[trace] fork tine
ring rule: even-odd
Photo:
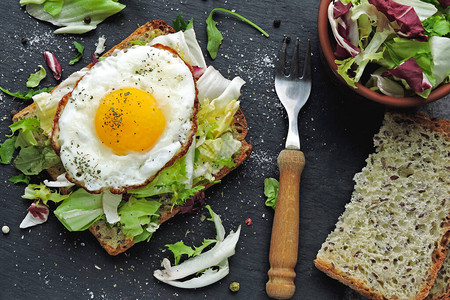
[[[284,35],[282,47],[279,54],[278,64],[277,66],[276,75],[285,75],[285,70],[286,56],[287,42],[288,36],[286,35]]]
[[[296,79],[294,78],[298,78],[299,74],[299,39],[297,36],[295,46],[291,62],[290,71],[290,77]]]
[[[306,53],[305,56],[304,67],[303,72],[302,79],[311,80],[311,51],[310,40],[308,40]]]

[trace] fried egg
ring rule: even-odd
[[[52,135],[52,144],[59,153],[63,165],[67,172],[67,178],[91,192],[98,192],[108,189],[116,193],[121,193],[132,187],[142,186],[150,182],[160,170],[172,164],[174,160],[186,153],[195,134],[197,106],[196,86],[190,67],[167,47],[136,46],[119,52],[93,66],[78,83],[71,94],[66,95],[59,104],[59,110],[55,118]]]

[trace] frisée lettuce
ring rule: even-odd
[[[328,17],[337,46],[335,54],[336,58],[337,72],[349,85],[355,88],[357,82],[365,83],[367,87],[385,94],[393,96],[406,96],[416,94],[426,99],[431,91],[443,82],[450,82],[450,57],[432,49],[447,49],[450,42],[450,28],[449,17],[444,8],[437,1],[405,0],[338,0],[330,3]],[[368,68],[370,64],[378,65],[378,69],[372,67]]]

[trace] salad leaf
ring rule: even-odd
[[[400,29],[396,29],[396,33],[400,36],[405,38],[418,40],[421,41],[427,41],[428,37],[424,33],[424,29],[417,14],[412,6],[404,5],[396,2],[392,0],[368,0],[373,5],[388,18],[390,22],[396,21],[400,25]]]
[[[45,92],[49,92],[53,90],[53,87],[43,88],[35,91],[32,89],[22,92],[12,92],[8,90],[1,87],[0,86],[0,90],[9,95],[13,97],[25,100],[29,100],[30,99],[34,96],[41,93]]]
[[[56,0],[56,2],[52,0],[21,0],[20,2],[21,6],[26,5],[27,12],[32,16],[40,20],[48,22],[60,27],[53,33],[64,33],[81,34],[87,32],[96,28],[98,24],[107,18],[121,11],[126,6],[115,0]],[[85,22],[85,17],[89,17],[90,22]],[[58,7],[62,5],[61,9]]]
[[[70,231],[82,231],[86,229],[96,221],[102,218],[104,215],[102,207],[101,194],[91,194],[81,188],[74,192],[58,206],[54,213],[61,223]]]
[[[127,42],[130,44],[144,46],[146,45],[146,43],[142,41],[138,40],[135,40]]]
[[[41,200],[35,200],[30,206],[27,210],[28,212],[26,216],[18,227],[22,228],[22,229],[38,225],[43,223],[47,221],[49,213],[49,209],[47,205],[43,204]]]
[[[450,53],[450,37],[442,37],[434,36],[430,38],[430,49],[432,54],[433,60],[433,76],[436,86],[442,82],[449,80],[450,72],[450,59],[448,53]]]
[[[60,159],[58,155],[54,152],[53,148],[49,144],[44,146],[31,146],[22,148],[17,156],[14,161],[14,166],[26,175],[37,175],[42,171],[59,163],[60,163]]]
[[[112,224],[116,223],[120,221],[120,218],[117,211],[118,207],[122,200],[122,194],[114,194],[112,193],[108,190],[102,192],[102,207],[105,214],[106,220],[108,223]]]
[[[155,270],[153,275],[159,280],[173,286],[184,288],[197,288],[209,285],[225,277],[229,272],[228,257],[234,255],[236,246],[240,233],[240,225],[236,232],[232,232],[225,238],[225,231],[220,218],[209,206],[206,206],[210,213],[213,219],[208,219],[214,222],[216,229],[216,240],[204,240],[202,246],[196,248],[192,256],[194,256],[209,245],[215,242],[214,247],[208,251],[191,258],[176,266],[171,266],[170,261],[165,257],[162,263],[164,270]],[[200,276],[183,281],[179,280],[187,277],[201,272]],[[184,250],[189,253],[193,252],[186,248]],[[184,248],[180,243],[180,248]],[[218,269],[213,269],[213,267],[218,267]]]
[[[9,126],[13,133],[9,136],[12,136],[17,130],[21,130],[21,132],[33,131],[37,131],[36,132],[40,130],[39,127],[40,123],[39,119],[35,118],[31,118],[27,119],[22,119],[17,121],[10,125]]]
[[[49,201],[51,201],[55,203],[58,203],[70,197],[70,195],[61,195],[59,192],[50,190],[50,189],[43,184],[30,184],[25,188],[25,192],[22,198],[27,199],[34,200],[38,199],[41,200],[45,205]]]
[[[186,24],[182,16],[182,13],[180,13],[175,20],[172,20],[174,30],[177,32],[181,30],[184,31],[193,28],[193,18],[190,19],[188,23],[189,24]]]
[[[420,21],[423,21],[430,17],[434,15],[438,10],[435,5],[431,4],[432,3],[427,3],[421,0],[393,0],[397,3],[403,4],[404,5],[413,7],[415,12],[419,18]]]
[[[276,207],[277,197],[278,197],[279,183],[276,179],[272,178],[266,178],[264,181],[264,193],[267,198],[265,205],[274,209],[275,211]]]
[[[45,1],[44,5],[43,7],[45,11],[49,13],[52,17],[56,17],[57,16],[61,13],[64,2],[64,0],[52,0],[48,1]]]
[[[190,246],[186,246],[182,240],[178,242],[173,244],[166,244],[165,246],[173,253],[174,257],[174,265],[178,265],[181,257],[182,255],[186,255],[190,258],[194,253],[195,251]]]
[[[0,163],[5,164],[10,164],[12,160],[15,149],[15,143],[17,138],[16,136],[12,136],[4,141],[0,146]]]
[[[225,12],[237,17],[246,22],[255,28],[267,37],[270,35],[258,26],[249,20],[238,14],[229,10],[222,8],[214,8],[210,13],[206,20],[208,40],[207,49],[212,59],[215,59],[217,56],[218,50],[222,42],[223,38],[222,34],[220,32],[217,28],[217,22],[213,20],[213,16],[214,12],[219,11]]]
[[[142,226],[151,223],[152,219],[151,216],[158,216],[159,208],[161,204],[160,202],[151,200],[143,199],[139,199],[132,196],[132,197],[118,209],[118,213],[120,217],[121,228],[122,232],[128,236],[134,237],[141,234],[145,231]]]
[[[36,73],[32,73],[29,77],[26,83],[26,86],[29,88],[33,88],[38,86],[42,79],[44,79],[46,76],[46,72],[42,65],[39,65],[39,69],[40,68]]]
[[[76,56],[72,57],[70,60],[69,64],[72,65],[79,61],[80,61],[83,56],[84,48],[81,44],[75,41],[74,40],[73,45],[74,45],[77,52]]]
[[[445,17],[441,15],[437,15],[428,18],[422,23],[424,27],[425,31],[425,32],[429,37],[434,36],[445,36],[450,37],[450,14]]]
[[[389,70],[383,73],[382,76],[387,76],[391,75],[405,80],[412,89],[418,94],[422,94],[426,90],[432,88],[431,84],[428,79],[419,66],[414,58],[411,58],[406,61],[400,64],[397,68]]]
[[[20,183],[24,183],[29,184],[31,178],[30,177],[30,176],[25,175],[22,173],[19,174],[8,179],[8,181],[9,181],[15,184]]]

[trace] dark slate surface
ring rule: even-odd
[[[238,0],[217,1],[183,0],[179,1],[157,0],[126,1],[127,9],[103,22],[95,31],[80,36],[66,35],[53,35],[54,26],[32,19],[19,5],[19,1],[7,0],[0,2],[2,15],[0,35],[0,86],[14,91],[23,90],[29,74],[37,70],[39,64],[45,65],[42,55],[43,50],[51,50],[59,58],[63,68],[63,78],[87,64],[99,35],[106,35],[108,48],[116,44],[145,22],[157,18],[171,21],[182,11],[186,19],[193,17],[198,38],[204,51],[206,47],[205,20],[212,8],[223,7],[241,13],[268,31],[271,37],[266,38],[236,18],[220,14],[215,17],[224,36],[224,41],[216,61],[206,60],[228,77],[240,76],[247,82],[242,91],[241,105],[249,124],[248,140],[253,144],[254,151],[250,159],[216,186],[207,191],[207,202],[222,216],[227,232],[242,225],[242,231],[235,255],[230,259],[231,273],[220,282],[204,289],[186,291],[171,287],[156,281],[151,275],[164,257],[171,257],[163,245],[183,239],[186,243],[198,245],[202,239],[215,236],[214,226],[201,218],[208,213],[203,208],[198,215],[180,215],[160,228],[149,243],[138,244],[122,255],[110,258],[89,232],[69,233],[52,214],[46,224],[26,230],[18,229],[30,201],[21,199],[25,185],[13,185],[6,180],[17,173],[12,166],[1,166],[0,225],[9,225],[11,233],[0,237],[0,299],[266,299],[265,286],[267,279],[269,244],[273,211],[264,205],[263,182],[265,177],[279,177],[275,159],[283,147],[287,123],[286,115],[275,95],[273,83],[274,60],[284,34],[299,36],[303,46],[307,39],[311,40],[313,56],[313,86],[310,100],[299,115],[300,133],[307,164],[302,176],[301,189],[300,236],[299,261],[296,267],[296,299],[363,299],[349,289],[315,269],[313,263],[316,253],[350,198],[353,186],[352,176],[365,165],[364,159],[373,151],[371,138],[380,126],[385,108],[381,105],[366,100],[338,84],[329,75],[320,60],[316,21],[319,0],[296,1]],[[12,110],[19,110],[30,103],[0,94],[0,136],[7,134]],[[435,116],[449,117],[449,97],[423,108]],[[73,41],[80,42],[87,47],[83,61],[73,66],[69,66]],[[241,289],[235,295],[227,287],[231,281],[240,281]],[[50,75],[40,86],[52,86],[56,83]],[[281,27],[273,27],[274,19],[281,19]],[[246,226],[244,222],[248,217],[253,220],[252,226]],[[24,47],[20,41],[26,37],[28,41]]]

